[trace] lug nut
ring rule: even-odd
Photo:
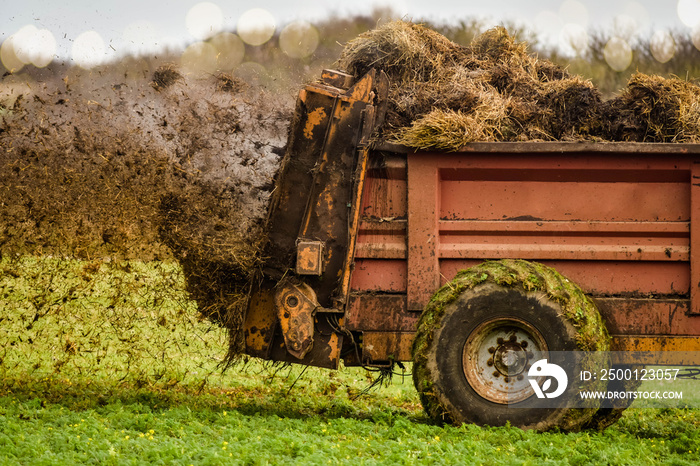
[[[501,375],[500,374],[498,371],[494,371],[492,375],[497,378]]]
[[[492,354],[495,353],[496,349],[494,347],[490,347],[489,349],[488,347],[488,352]]]
[[[497,339],[497,343],[500,345],[502,345],[504,343],[504,339],[502,337],[498,337]]]
[[[489,366],[493,366],[494,362],[493,363],[493,358],[489,358],[491,359],[488,359],[487,364]]]
[[[528,342],[524,340],[520,343],[520,344],[522,348],[526,348],[528,346]]]
[[[517,340],[517,338],[515,334],[514,334],[510,336],[509,341],[512,342],[516,342]]]

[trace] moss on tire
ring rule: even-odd
[[[458,376],[444,376],[439,372],[452,370],[439,365],[437,353],[462,352],[463,341],[448,344],[442,341],[460,335],[453,327],[464,325],[464,333],[473,329],[479,322],[469,322],[472,317],[472,310],[463,310],[471,305],[470,299],[490,299],[488,295],[501,294],[504,303],[513,298],[529,309],[530,317],[540,327],[546,327],[542,323],[553,322],[557,329],[541,328],[543,333],[554,339],[553,350],[609,351],[610,338],[594,303],[573,283],[551,268],[538,263],[519,260],[487,261],[459,273],[452,281],[437,291],[422,314],[412,348],[414,383],[427,414],[436,421],[457,424],[468,422],[503,424],[511,421],[502,416],[477,413],[478,407],[455,399],[462,388],[454,385],[469,384]],[[560,409],[555,413],[543,415],[541,419],[525,420],[525,414],[519,412],[513,425],[540,430],[556,428],[571,431],[580,429],[593,417],[598,407],[586,409]],[[542,319],[536,315],[540,308],[549,315]],[[474,319],[483,319],[486,311],[482,310]],[[468,385],[463,392],[470,391]]]

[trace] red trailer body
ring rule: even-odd
[[[410,360],[410,345],[418,316],[436,290],[454,277],[457,272],[486,260],[510,258],[537,261],[555,268],[594,298],[613,338],[613,349],[648,351],[700,351],[700,246],[694,249],[691,244],[700,244],[700,145],[671,144],[583,143],[475,143],[456,153],[409,152],[390,147],[372,152],[364,186],[346,327],[364,333],[364,356],[368,361]],[[680,355],[672,362],[698,365],[699,361],[684,361]]]

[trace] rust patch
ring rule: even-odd
[[[319,107],[308,114],[307,119],[303,132],[304,132],[304,137],[308,139],[313,139],[313,131],[316,127],[320,126],[326,117],[326,113],[324,107]]]

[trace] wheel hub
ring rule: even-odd
[[[499,318],[482,323],[471,332],[464,346],[462,360],[464,373],[470,386],[482,397],[493,402],[503,404],[515,403],[526,399],[535,394],[527,378],[527,371],[534,362],[547,356],[547,345],[540,332],[527,322],[516,318]]]

